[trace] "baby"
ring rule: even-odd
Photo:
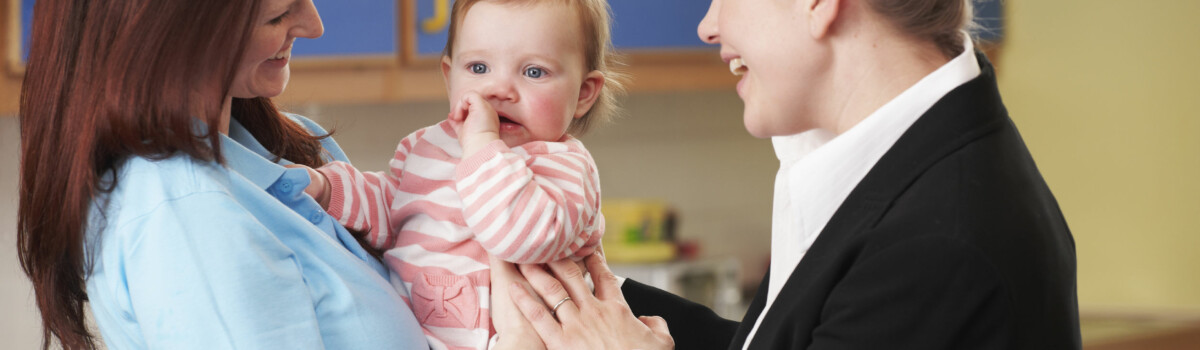
[[[609,119],[621,88],[610,68],[612,58],[608,6],[606,0],[457,0],[453,7],[448,41],[441,64],[452,107],[447,120],[412,133],[401,141],[386,173],[361,173],[347,163],[333,162],[311,173],[314,181],[306,190],[348,229],[369,232],[365,241],[384,252],[384,260],[393,272],[393,284],[411,306],[434,348],[486,348],[494,333],[489,312],[490,284],[488,254],[515,263],[543,263],[570,257],[585,257],[598,247],[605,224],[600,209],[600,185],[595,163],[581,142],[571,136],[584,133],[590,125]]]

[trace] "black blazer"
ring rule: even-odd
[[[1076,290],[1076,261],[1073,239],[1057,204],[1002,103],[991,64],[978,52],[982,75],[948,93],[910,127],[847,197],[788,279],[750,344],[750,349],[1077,349],[1081,347]],[[622,288],[634,314],[664,316],[679,349],[740,349],[764,307],[767,281],[765,277],[741,324],[719,318],[707,308],[630,280]]]

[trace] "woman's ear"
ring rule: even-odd
[[[588,112],[598,99],[605,82],[605,78],[603,73],[597,70],[594,70],[586,74],[581,84],[574,118],[580,118]]]
[[[841,0],[807,0],[805,7],[810,27],[810,35],[815,39],[821,39],[825,37],[833,25],[839,14],[841,4]]]

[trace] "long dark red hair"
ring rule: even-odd
[[[123,160],[133,156],[160,158],[183,154],[203,160],[222,161],[217,128],[200,136],[193,131],[194,117],[219,126],[223,96],[227,95],[256,20],[260,0],[37,0],[34,11],[31,44],[20,100],[21,160],[18,248],[21,265],[33,284],[43,323],[43,348],[48,348],[56,338],[64,349],[95,349],[95,339],[85,324],[84,308],[87,297],[84,279],[91,264],[85,260],[84,234],[88,231],[88,213],[96,194],[111,190],[115,185],[98,181],[106,174],[115,172]],[[268,98],[234,99],[232,113],[273,154],[303,164],[317,167],[322,163],[320,139],[281,115]],[[196,92],[212,86],[212,101],[195,101]]]

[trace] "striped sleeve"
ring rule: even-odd
[[[604,227],[604,221],[600,209],[600,192],[599,179],[593,159],[578,140],[570,139],[565,142],[534,142],[511,150],[501,141],[495,141],[472,156],[461,161],[456,169],[457,190],[463,202],[463,217],[478,241],[488,252],[504,260],[517,263],[543,263],[570,257],[582,257],[592,253],[599,244]]]
[[[330,184],[330,199],[327,212],[349,230],[369,232],[367,239],[374,248],[387,249],[395,238],[389,215],[389,209],[399,185],[403,165],[412,147],[414,137],[410,135],[398,145],[394,157],[389,163],[389,172],[361,172],[348,163],[337,161],[328,163],[317,170],[326,176]]]

